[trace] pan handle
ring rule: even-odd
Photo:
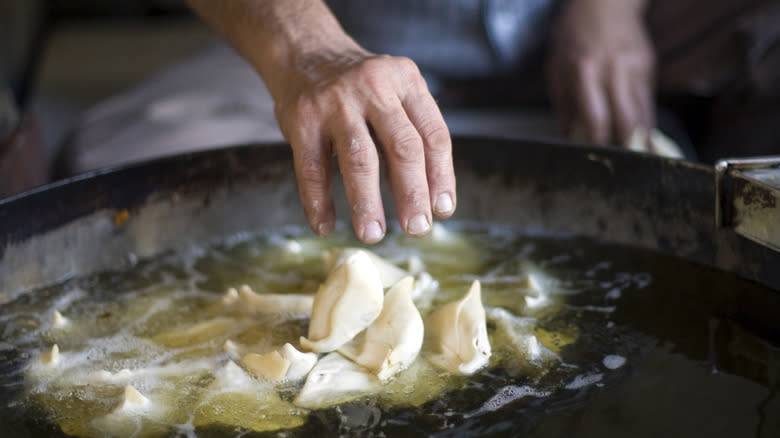
[[[780,156],[769,156],[740,159],[728,159],[719,161],[715,167],[715,185],[716,193],[715,218],[716,226],[732,229],[739,234],[776,251],[780,251]]]

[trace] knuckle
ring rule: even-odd
[[[348,147],[348,151],[347,158],[349,169],[353,174],[360,175],[367,175],[373,173],[378,166],[377,160],[374,157],[367,145],[361,145],[358,141],[353,139]]]
[[[428,90],[428,85],[424,77],[419,72],[412,74],[406,75],[407,80],[413,89],[415,89],[419,92],[426,91]]]
[[[384,89],[393,77],[400,78],[415,86],[427,85],[416,63],[409,58],[401,56],[380,55],[367,60],[360,64],[357,69],[357,73],[362,81],[370,85],[375,89]]]
[[[449,151],[451,141],[449,131],[445,123],[442,122],[433,118],[427,118],[419,122],[419,130],[426,139],[431,151],[435,153],[443,153]]]
[[[365,81],[370,82],[376,81],[381,79],[385,76],[387,68],[386,56],[381,56],[366,60],[359,65],[357,72]]]
[[[351,99],[348,93],[341,90],[334,90],[326,96],[323,96],[323,103],[335,117],[337,117],[342,120],[345,120],[350,113],[351,105]]]
[[[402,78],[409,84],[412,89],[423,90],[427,90],[427,83],[416,63],[408,57],[397,57],[397,65]]]
[[[440,189],[445,188],[454,188],[455,182],[455,178],[452,166],[444,163],[438,163],[438,165],[434,165],[427,169],[427,176],[431,181],[435,181],[435,183]]]
[[[293,123],[298,123],[301,121],[311,120],[317,113],[317,106],[314,100],[310,95],[302,94],[296,97],[290,105],[282,104],[276,106],[277,118],[289,120]]]
[[[391,140],[392,143],[387,147],[387,153],[391,156],[387,157],[394,162],[401,165],[408,165],[421,161],[423,150],[422,141],[417,133],[413,129],[395,130]]]
[[[326,179],[325,170],[321,160],[314,158],[304,157],[300,166],[299,173],[299,178],[301,182],[308,186],[320,184],[324,183]]]
[[[407,57],[403,56],[398,57],[394,58],[397,64],[399,69],[403,72],[407,74],[414,75],[419,75],[420,73],[419,69],[416,63],[411,59]]]

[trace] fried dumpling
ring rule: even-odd
[[[151,406],[152,402],[131,385],[125,385],[123,397],[121,404],[117,407],[117,411],[126,412],[142,412],[146,410]]]
[[[479,281],[475,280],[472,284],[467,294],[461,299],[447,304],[430,314],[425,320],[425,347],[429,360],[441,368],[456,374],[469,375],[487,365],[491,352],[486,326],[485,313],[481,300],[481,287]]]
[[[54,344],[51,349],[51,350],[45,353],[41,354],[40,359],[39,358],[41,364],[49,366],[55,366],[59,364],[61,355],[60,354],[58,345]]]
[[[509,354],[500,355],[502,363],[506,364],[508,369],[520,371],[526,376],[547,370],[552,363],[561,360],[555,353],[545,347],[537,338],[535,334],[535,325],[537,320],[535,318],[519,317],[502,308],[494,307],[486,309],[486,317],[495,327],[494,340],[497,346],[497,350],[502,350]]]
[[[359,250],[349,256],[344,262],[333,270],[315,296],[309,328],[308,337],[301,337],[300,343],[303,348],[315,352],[328,352],[336,350],[370,325],[380,314],[383,303],[383,288],[376,268],[367,252]]]
[[[420,272],[415,279],[414,286],[411,293],[413,299],[418,308],[425,309],[429,308],[434,297],[439,287],[439,282],[426,272]]]
[[[279,352],[275,350],[264,354],[252,353],[245,354],[241,360],[242,366],[257,377],[266,381],[274,382],[283,380],[290,366],[290,362],[281,356]]]
[[[411,292],[413,300],[422,304],[427,305],[438,287],[438,282],[429,274],[424,270],[425,266],[422,260],[419,256],[413,255],[407,258],[402,264],[406,266],[405,270],[371,252],[356,248],[341,248],[331,250],[325,254],[325,263],[327,268],[331,270],[341,264],[349,256],[359,251],[366,252],[369,256],[377,269],[384,289],[391,287],[396,284],[405,277],[410,275],[415,277],[414,286]]]
[[[413,362],[419,353],[423,340],[423,321],[412,299],[411,293],[413,288],[414,282],[413,278],[407,276],[394,285],[385,295],[382,311],[375,321],[361,334],[356,337],[354,341],[344,345],[339,351],[357,363],[375,372],[382,381],[386,380],[407,367]]]
[[[59,311],[55,310],[53,312],[51,324],[52,328],[58,329],[60,328],[64,328],[70,325],[70,320],[62,315]]]
[[[263,294],[254,292],[248,285],[243,285],[237,289],[233,288],[228,289],[222,298],[222,304],[239,308],[243,313],[254,314],[281,314],[310,315],[314,299],[313,295],[299,294]]]
[[[358,248],[342,248],[332,250],[325,255],[325,262],[327,267],[331,270],[335,269],[353,255],[359,252],[367,254],[375,266],[382,284],[382,288],[388,288],[392,286],[409,274],[407,272],[382,258],[372,252],[363,250]]]
[[[95,418],[90,422],[87,435],[92,436],[132,436],[147,437],[160,436],[165,429],[161,421],[170,412],[170,407],[153,401],[148,398],[131,385],[126,385],[123,391],[121,401],[117,407],[106,415]]]
[[[287,381],[295,381],[304,378],[310,371],[317,361],[317,355],[313,353],[303,353],[298,351],[291,344],[286,343],[283,347],[265,354],[247,353],[241,360],[242,365],[256,376],[270,382]]]
[[[294,405],[311,409],[318,409],[346,402],[366,394],[374,393],[382,386],[375,375],[365,368],[358,365],[343,356],[338,351],[327,355],[318,361],[309,374],[303,387],[293,402]]]
[[[286,343],[281,349],[281,353],[284,358],[290,362],[290,366],[287,372],[286,379],[289,381],[296,381],[305,378],[315,365],[318,359],[317,355],[313,353],[308,353],[300,352],[290,344]]]

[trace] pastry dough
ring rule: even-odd
[[[43,353],[40,357],[40,363],[44,365],[51,366],[55,366],[59,364],[60,360],[60,354],[58,345],[54,344],[49,352]]]
[[[152,402],[131,385],[125,385],[122,403],[117,408],[115,412],[132,413],[141,413],[148,409],[151,406]]]
[[[70,320],[62,315],[59,311],[55,310],[54,310],[52,318],[52,327],[55,328],[63,328],[69,325],[70,324]]]
[[[302,353],[297,350],[290,344],[286,343],[283,347],[265,354],[247,353],[241,360],[242,365],[256,376],[269,382],[294,381],[304,378],[310,371],[317,361],[317,355],[313,353]]]
[[[357,363],[377,373],[378,377],[384,381],[408,367],[417,356],[422,346],[424,329],[422,319],[412,300],[411,292],[413,288],[414,281],[412,277],[407,276],[402,279],[391,288],[385,296],[382,311],[375,321],[360,335],[353,341],[340,348],[340,352]]]
[[[248,285],[241,285],[238,290],[231,288],[226,291],[222,298],[222,303],[227,306],[236,308],[243,313],[252,314],[259,314],[310,315],[312,308],[314,299],[313,295],[299,294],[262,294],[254,292]]]
[[[302,389],[293,402],[297,406],[312,409],[319,409],[342,403],[379,390],[381,385],[377,377],[368,370],[347,359],[339,353],[335,352],[327,355],[321,359],[310,372]]]
[[[491,349],[487,335],[484,309],[481,300],[481,289],[479,281],[475,279],[468,292],[462,299],[447,304],[429,315],[425,320],[425,341],[428,358],[439,367],[456,374],[469,375],[487,365],[491,354]]]
[[[526,375],[531,372],[548,368],[555,362],[561,360],[556,354],[545,347],[534,334],[536,318],[520,317],[502,308],[495,307],[486,309],[487,319],[495,326],[494,341],[508,354],[501,359],[509,368],[521,370]]]
[[[410,275],[415,276],[414,286],[411,292],[412,298],[416,301],[421,300],[426,304],[430,299],[429,295],[438,288],[438,282],[426,272],[424,270],[424,263],[418,256],[414,255],[408,257],[405,262],[408,270],[404,270],[371,252],[356,248],[342,248],[332,250],[326,253],[324,257],[326,266],[331,270],[343,263],[347,257],[359,251],[366,252],[369,256],[377,269],[383,288],[387,289],[398,283],[402,279]]]
[[[313,353],[304,353],[297,350],[291,344],[287,343],[281,348],[281,354],[286,360],[290,361],[290,366],[287,372],[286,379],[289,381],[296,381],[305,378],[317,362],[318,356]]]
[[[377,270],[383,288],[389,288],[409,274],[407,272],[378,256],[372,252],[363,250],[358,248],[344,248],[332,250],[325,255],[325,261],[326,267],[331,271],[341,265],[351,256],[359,252],[367,254]]]
[[[282,357],[278,351],[275,350],[264,354],[250,353],[246,354],[241,360],[241,365],[250,372],[259,378],[271,382],[280,381],[284,379],[290,366],[290,362]]]
[[[302,348],[316,352],[328,352],[336,350],[370,325],[380,313],[383,305],[383,288],[376,268],[367,252],[361,250],[349,255],[345,261],[333,270],[316,294],[307,337],[301,337],[300,341]]]

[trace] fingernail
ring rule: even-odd
[[[450,195],[446,193],[441,193],[436,199],[434,205],[434,209],[437,214],[447,214],[453,211],[453,204],[452,199]]]
[[[334,229],[335,225],[332,221],[323,221],[325,222],[320,222],[317,226],[317,234],[321,236],[326,236],[330,234]]]
[[[420,236],[426,234],[430,229],[430,224],[427,218],[423,215],[419,214],[408,220],[406,230],[410,235],[416,236]]]
[[[372,243],[380,241],[383,238],[384,234],[380,225],[377,221],[372,221],[366,225],[363,229],[363,233],[362,240],[369,243]]]

